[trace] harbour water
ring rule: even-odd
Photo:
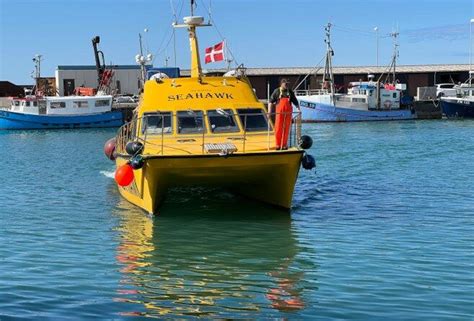
[[[311,153],[316,156],[318,167],[314,172],[301,171],[291,215],[218,190],[173,191],[158,216],[150,217],[120,198],[112,178],[114,165],[102,155],[102,144],[114,134],[114,130],[0,131],[1,182],[0,187],[0,321],[12,318],[73,320],[78,319],[130,319],[152,316],[160,318],[277,318],[323,320],[472,320],[474,315],[474,121],[407,121],[385,123],[320,124],[306,125],[304,129],[315,141]]]

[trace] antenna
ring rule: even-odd
[[[136,54],[135,59],[136,63],[140,65],[141,73],[141,77],[142,87],[143,89],[146,79],[146,64],[153,60],[153,55],[149,53],[145,55],[144,56],[143,50],[142,37],[141,33],[138,34],[139,38],[140,54]],[[147,34],[148,30],[146,27],[144,30],[145,34],[146,32]]]

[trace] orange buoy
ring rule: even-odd
[[[123,187],[130,185],[134,179],[134,174],[133,169],[131,165],[127,163],[117,168],[116,172],[115,173],[115,180],[117,184]]]

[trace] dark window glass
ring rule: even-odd
[[[145,131],[149,134],[163,134],[161,133],[167,134],[172,133],[172,116],[171,112],[159,112],[155,113],[148,113],[144,114],[143,122],[142,133],[145,133]]]
[[[182,134],[203,133],[204,129],[203,116],[203,111],[196,111],[190,110],[188,111],[180,111],[177,113],[178,127],[178,133]]]
[[[239,130],[235,118],[231,109],[218,109],[214,110],[208,110],[208,118],[211,130],[214,133],[219,133],[238,132]]]
[[[244,127],[246,131],[268,131],[268,124],[266,115],[263,110],[264,109],[258,108],[252,108],[250,109],[238,109],[237,112],[239,116],[241,123]]]
[[[30,103],[28,100],[25,104],[26,107],[30,107]]]
[[[64,108],[66,107],[66,103],[64,102],[58,102],[52,101],[50,104],[50,108]]]

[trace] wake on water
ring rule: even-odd
[[[100,171],[100,174],[104,175],[106,177],[113,179],[115,174],[115,172],[113,171]]]

